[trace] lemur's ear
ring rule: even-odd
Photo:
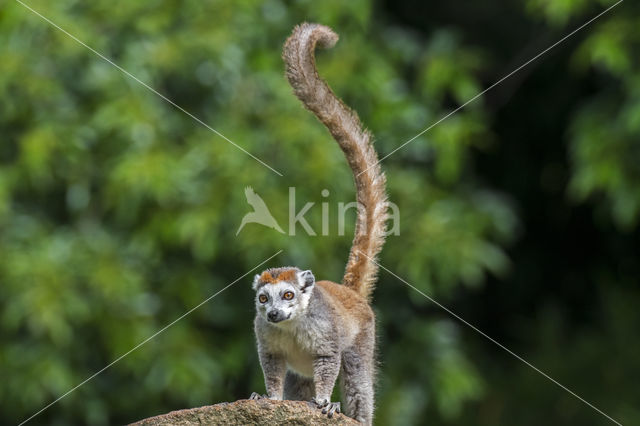
[[[258,274],[256,274],[253,281],[252,288],[254,291],[257,290],[258,285],[260,280],[260,275]]]
[[[304,270],[306,271],[301,271],[297,273],[300,285],[301,285],[301,289],[304,293],[305,289],[309,288],[314,285],[315,281],[315,278],[311,270]]]

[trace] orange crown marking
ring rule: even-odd
[[[296,271],[293,269],[282,271],[264,271],[260,277],[260,281],[271,284],[275,284],[282,281],[294,281],[297,279],[296,275]]]

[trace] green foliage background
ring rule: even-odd
[[[221,139],[16,2],[0,1],[0,421],[19,423],[281,249],[268,266],[293,264],[314,270],[319,278],[340,280],[350,243],[353,215],[349,217],[346,236],[337,235],[337,203],[353,201],[354,185],[343,155],[317,120],[300,106],[284,79],[279,50],[294,25],[305,20],[331,25],[342,37],[336,48],[318,55],[320,72],[374,133],[382,157],[608,6],[611,1],[541,0],[484,2],[254,1],[27,1],[30,6],[279,171],[282,178]],[[640,424],[639,291],[640,145],[639,6],[628,0],[570,40],[384,161],[390,197],[400,208],[400,236],[391,236],[381,258],[382,264],[479,327],[623,424]],[[474,332],[387,273],[382,272],[374,303],[379,318],[380,366],[376,416],[379,424],[595,424],[609,421]],[[34,424],[120,424],[176,409],[244,398],[264,388],[252,336],[253,300],[249,275],[33,419]],[[234,235],[247,207],[243,188],[252,186],[266,201],[281,225],[288,224],[288,187],[295,187],[298,207],[315,201],[307,220],[321,234],[320,202],[330,203],[330,235],[308,236],[299,226],[294,237],[252,224]]]

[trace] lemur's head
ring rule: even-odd
[[[294,319],[305,312],[309,302],[313,287],[315,283],[315,278],[310,270],[302,271],[294,266],[268,269],[254,278],[253,288],[256,292],[256,308],[259,315],[270,323],[279,323]]]

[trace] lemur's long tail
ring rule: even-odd
[[[286,67],[286,75],[296,95],[309,110],[326,126],[345,154],[354,175],[357,193],[358,211],[355,234],[343,281],[344,285],[352,288],[366,298],[370,299],[379,266],[374,262],[384,243],[388,204],[385,191],[385,177],[378,163],[377,155],[371,143],[371,134],[363,128],[356,113],[346,106],[332,91],[324,80],[320,78],[315,65],[314,50],[317,45],[323,48],[333,47],[339,38],[330,28],[317,24],[304,23],[295,27],[292,34],[284,44],[283,57]]]

